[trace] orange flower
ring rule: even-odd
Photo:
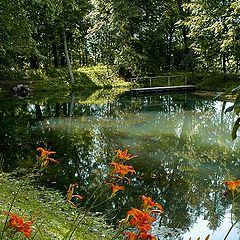
[[[240,186],[240,180],[233,180],[229,181],[224,181],[224,182],[227,186],[229,190],[234,191]]]
[[[124,232],[124,234],[128,235],[128,238],[126,239],[131,240],[136,240],[138,238],[139,234],[138,233],[130,232]]]
[[[127,165],[119,164],[115,162],[111,162],[111,163],[114,167],[114,171],[113,174],[117,174],[119,173],[121,177],[124,177],[126,174],[131,173],[136,173],[134,169],[133,168],[133,167]]]
[[[66,197],[66,201],[71,205],[74,207],[78,206],[71,201],[73,198],[78,198],[76,199],[82,200],[83,198],[82,196],[78,195],[73,195],[75,188],[77,185],[77,183],[74,183],[70,184],[70,185],[67,191]]]
[[[164,210],[161,204],[160,204],[153,202],[151,197],[147,197],[143,195],[141,197],[143,201],[143,206],[144,210],[146,210],[155,206],[156,207],[158,208],[160,213],[163,213]],[[153,210],[153,212],[156,212],[156,210]]]
[[[23,232],[23,233],[28,239],[31,235],[32,231],[31,227],[33,223],[33,221],[28,221],[24,222],[24,219],[19,217],[18,216],[17,214],[13,214],[9,212],[4,212],[4,214],[6,214],[10,216],[9,225],[10,228],[14,228],[17,232]]]
[[[54,151],[49,151],[46,149],[40,147],[36,149],[38,150],[36,151],[40,151],[40,155],[42,156],[43,155],[47,155],[45,156],[51,155],[57,153]]]
[[[33,223],[32,221],[27,221],[29,222],[25,222],[19,227],[17,229],[18,232],[23,232],[23,233],[28,239],[31,235],[32,231],[31,227]]]
[[[123,151],[119,149],[120,150],[115,150],[115,152],[117,152],[116,158],[117,158],[124,161],[132,159],[137,157],[137,155],[132,156],[131,154],[128,154],[128,149],[126,149]]]
[[[120,190],[124,190],[124,186],[122,186],[111,184],[110,186],[112,189],[112,195],[110,196],[114,196],[116,192]]]
[[[132,232],[124,232],[124,234],[128,235],[128,238],[126,239],[131,240],[139,240],[137,239],[145,240],[143,239],[152,240],[156,240],[158,239],[154,236],[150,234],[143,232],[136,233]]]
[[[41,148],[37,148],[38,151],[40,151],[40,155],[41,156],[37,157],[37,159],[39,162],[42,168],[46,168],[48,165],[50,161],[57,164],[60,162],[52,158],[50,158],[47,156],[57,153],[54,151],[49,151],[45,149],[40,147]]]
[[[151,225],[154,220],[155,222],[155,218],[151,217],[149,213],[135,208],[132,208],[129,212],[128,210],[128,215],[131,215],[133,218],[128,222],[133,226],[135,226],[142,231],[146,232],[151,229]]]
[[[140,232],[139,236],[141,240],[142,239],[152,240],[156,240],[158,239],[154,236],[145,232]]]

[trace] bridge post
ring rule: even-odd
[[[168,78],[168,86],[170,86],[170,76],[166,77]]]

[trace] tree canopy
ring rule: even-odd
[[[10,1],[0,0],[0,69],[16,69],[62,67],[66,66],[66,60],[64,50],[64,34],[65,34],[70,60],[74,67],[99,64],[116,65],[123,75],[130,71],[136,74],[155,74],[163,70],[199,70],[203,69],[226,72],[238,72],[240,56],[240,7],[239,0],[211,0],[207,1],[201,0],[168,0],[164,1],[150,0],[111,0],[107,1],[101,0],[82,1],[78,0],[8,0]]]

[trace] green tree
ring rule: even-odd
[[[192,2],[183,4],[185,11],[189,11],[191,15],[184,20],[183,21],[183,25],[188,27],[190,36],[192,43],[191,47],[196,54],[200,64],[201,64],[202,68],[206,68],[209,70],[220,70],[224,72],[225,75],[228,70],[230,71],[236,68],[236,64],[239,60],[238,52],[239,48],[239,18],[240,14],[239,5],[239,1],[235,0],[228,0],[218,1],[214,0],[210,1],[194,0]]]
[[[26,62],[26,60],[29,56],[34,47],[34,42],[31,36],[31,30],[27,18],[27,13],[23,7],[21,0],[12,1],[12,0],[7,1],[1,0],[0,3],[0,37],[1,41],[0,42],[0,67],[3,68],[7,67],[11,67],[16,69],[20,67],[23,67]]]

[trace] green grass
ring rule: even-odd
[[[118,87],[125,88],[130,88],[130,83],[125,81],[125,80],[117,75],[113,68],[105,66],[98,66],[86,67],[75,69],[74,68],[73,72],[75,80],[75,85],[70,84],[69,79],[69,74],[67,68],[50,68],[46,70],[42,69],[33,70],[17,71],[5,70],[0,71],[0,87],[8,91],[14,86],[21,83],[28,85],[33,92],[46,91],[50,92],[52,91],[54,92],[58,90],[78,90],[83,91],[87,89],[118,88]]]
[[[27,180],[17,195],[16,200],[13,205],[11,212],[25,218],[26,220],[32,217],[35,219],[33,226],[32,238],[37,239],[62,239],[64,235],[68,232],[75,218],[79,211],[79,209],[70,207],[64,200],[64,198],[61,193],[41,187],[34,186],[34,183]],[[84,240],[92,240],[107,239],[113,234],[113,230],[108,227],[102,218],[94,216],[93,214],[89,214],[84,219],[75,233],[73,239]],[[0,198],[0,206],[1,213],[4,211],[8,211],[13,198],[21,184],[21,180],[17,180],[4,173],[0,173],[0,187],[1,191]],[[2,230],[3,224],[6,218],[6,215],[0,214],[0,231]],[[24,235],[21,232],[14,235],[21,238],[15,238],[16,239],[25,239]],[[7,237],[7,232],[4,239],[13,239]],[[42,230],[39,233],[37,226]],[[79,216],[81,217],[83,213]]]
[[[70,91],[74,90],[78,90],[82,92],[95,89],[126,88],[128,89],[132,87],[131,83],[118,76],[116,69],[112,67],[101,65],[84,67],[72,70],[76,81],[74,85],[70,84],[69,79],[69,74],[67,68],[55,68],[31,70],[20,71],[2,70],[0,72],[0,94],[3,95],[12,87],[20,83],[26,83],[32,90],[32,92],[50,92],[54,92],[66,90]],[[181,85],[185,84],[185,76],[187,80],[187,84],[191,84],[196,85],[198,91],[225,91],[240,85],[240,74],[227,74],[227,78],[225,79],[223,73],[198,72],[176,71],[171,71],[167,72],[161,72],[159,75],[183,76],[181,77],[170,77],[170,85]],[[157,79],[152,80],[151,87],[159,86],[168,86],[168,80],[165,76]],[[138,84],[142,87],[150,87],[149,79],[139,80]]]
[[[232,74],[227,74],[226,78],[224,78],[224,75],[220,73],[207,73],[209,74],[205,74],[201,80],[202,81],[196,82],[196,84],[197,88],[201,90],[212,91],[227,91],[236,87],[239,85],[240,85],[240,75]]]

